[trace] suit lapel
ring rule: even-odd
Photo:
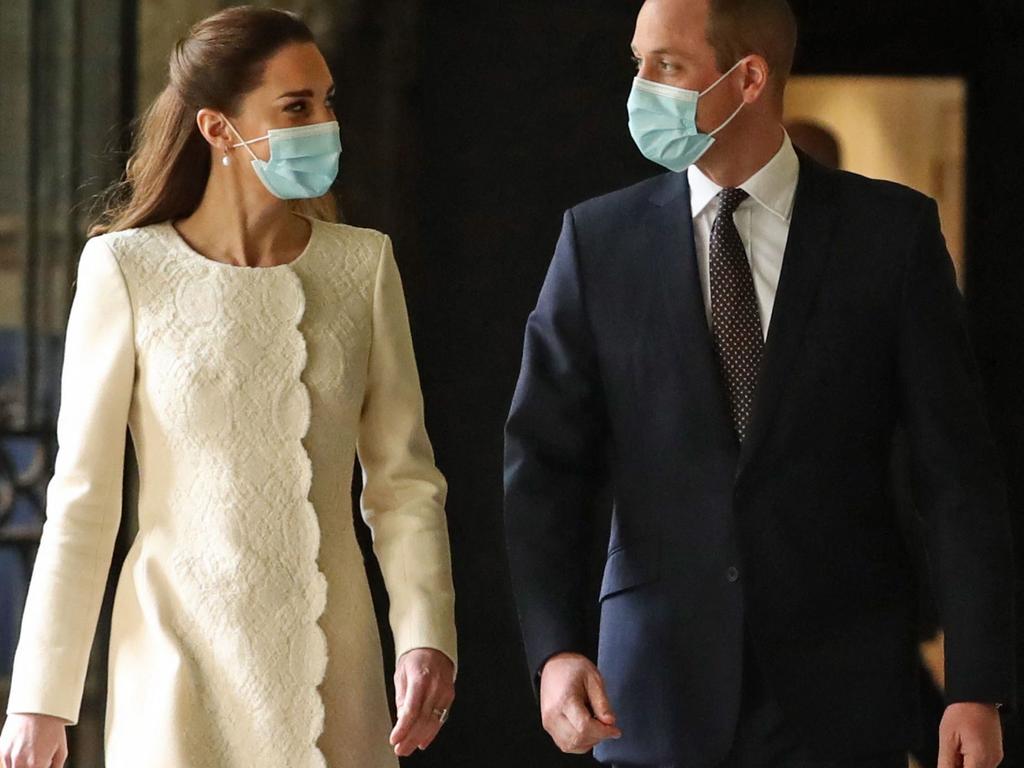
[[[654,205],[641,230],[645,251],[651,255],[655,268],[650,278],[659,283],[655,288],[666,319],[665,325],[674,338],[673,349],[677,351],[673,362],[678,368],[683,389],[679,396],[688,398],[697,411],[709,415],[707,420],[719,445],[730,446],[736,442],[719,366],[706,318],[704,299],[695,250],[689,186],[685,172],[666,176],[666,182],[650,199]]]
[[[741,447],[736,472],[737,479],[747,470],[765,439],[800,346],[808,313],[813,304],[821,278],[832,251],[832,235],[836,214],[834,197],[828,186],[827,172],[799,151],[800,169],[789,233],[753,403],[746,439]]]

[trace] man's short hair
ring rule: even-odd
[[[758,54],[768,62],[771,77],[779,90],[784,86],[792,70],[797,38],[797,22],[788,0],[709,0],[707,39],[716,52],[716,61],[720,71],[726,71],[745,55]]]

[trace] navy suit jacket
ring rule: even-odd
[[[624,736],[594,749],[601,761],[686,766],[714,765],[729,749],[740,700],[744,628],[786,715],[824,759],[855,750],[908,748],[920,739],[914,562],[901,536],[888,479],[890,448],[897,423],[905,426],[946,642],[946,683],[949,700],[1015,703],[1011,539],[1004,480],[985,414],[963,306],[933,200],[902,186],[824,168],[802,153],[792,221],[746,440],[740,445],[731,422],[699,284],[686,173],[665,174],[570,209],[536,305],[526,324],[522,366],[505,429],[505,526],[510,569],[533,684],[546,659],[561,651],[587,652],[586,608],[595,598],[601,601],[597,661]],[[614,492],[610,540],[600,593],[587,590],[586,563],[594,494],[610,478]]]

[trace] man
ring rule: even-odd
[[[796,23],[784,0],[646,0],[632,41],[639,72],[628,103],[630,130],[643,154],[674,171],[570,209],[525,337],[522,369],[506,425],[505,485],[508,552],[526,649],[546,729],[560,748],[625,768],[731,766],[906,766],[906,750],[920,740],[913,560],[900,536],[888,484],[889,449],[897,424],[906,430],[946,641],[946,709],[940,730],[940,767],[992,768],[1002,760],[999,704],[1014,705],[1010,532],[1004,485],[985,418],[961,300],[933,201],[907,188],[825,168],[794,149],[782,126],[783,93],[795,49]],[[595,664],[587,655],[585,554],[593,495],[608,476],[614,487],[610,543],[600,594],[601,625]]]

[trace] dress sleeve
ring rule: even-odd
[[[390,239],[385,235],[377,270],[372,301],[372,333],[365,393],[360,420],[357,451],[362,471],[361,513],[372,532],[374,550],[384,578],[390,601],[389,619],[395,642],[396,658],[413,648],[431,648],[441,651],[457,665],[456,635],[450,549],[445,509],[448,482],[435,465],[433,451],[425,429],[423,401],[403,290]]]
[[[57,422],[57,450],[54,473],[46,491],[46,517],[27,595],[14,662],[7,713],[37,713],[57,716],[77,724],[89,658],[121,516],[124,458],[128,412],[133,392],[135,361],[132,309],[122,272],[107,243],[95,237],[86,242],[78,267],[77,287],[67,324],[61,382],[61,401]]]

